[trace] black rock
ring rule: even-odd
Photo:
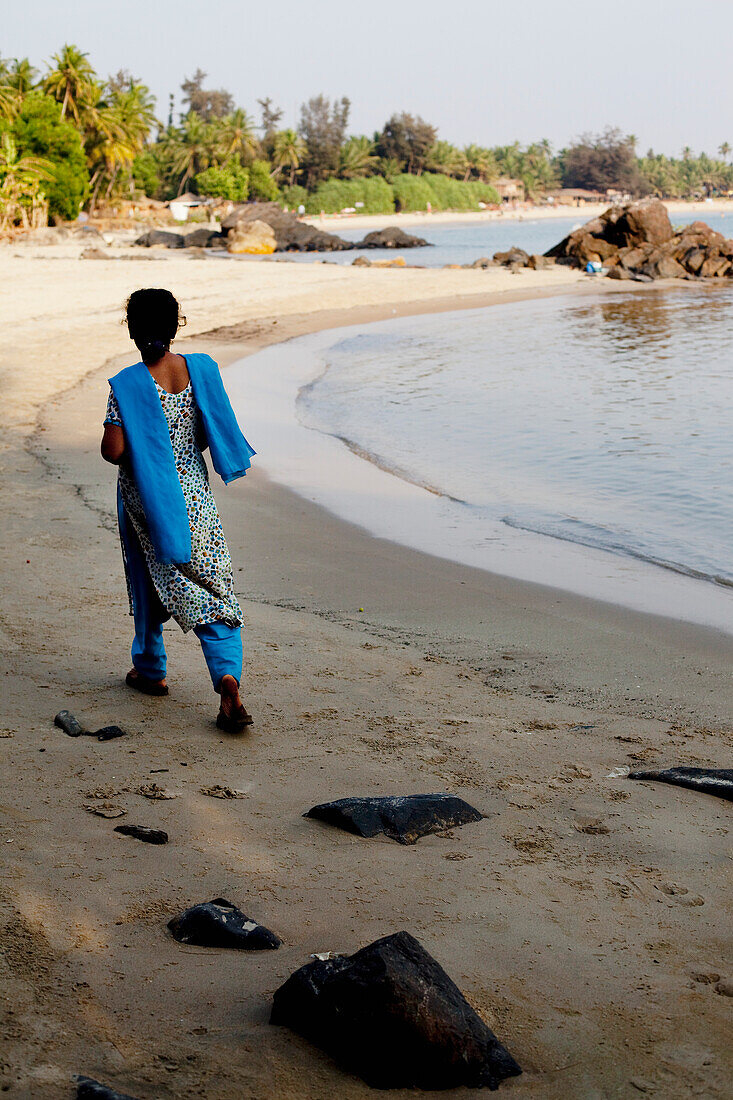
[[[74,1079],[77,1083],[76,1100],[134,1100],[136,1099],[128,1094],[121,1093],[110,1087],[103,1085],[95,1080],[82,1075],[75,1075]]]
[[[496,1089],[503,1079],[522,1073],[518,1064],[473,1009],[447,974],[414,937],[404,931],[378,940],[353,955],[308,963],[297,971],[275,992],[270,1024],[287,1026],[328,1052],[346,1068],[362,1077],[373,1088],[416,1088],[430,1090],[464,1087]]]
[[[429,242],[424,239],[407,234],[401,229],[397,227],[388,227],[382,230],[370,232],[357,244],[350,246],[356,249],[387,248],[409,248],[430,246]]]
[[[204,227],[200,227],[187,233],[184,238],[185,247],[211,247],[213,240],[221,238],[222,234],[218,231]]]
[[[276,251],[325,251],[348,250],[355,248],[354,244],[333,234],[327,233],[299,220],[292,212],[286,212],[275,203],[253,202],[236,207],[222,222],[222,232],[227,233],[235,229],[237,225],[250,223],[254,221],[263,221],[271,227],[275,235],[276,243]]]
[[[185,246],[186,240],[183,235],[162,230],[150,230],[135,240],[135,245],[146,247],[160,246],[168,248],[181,248]]]
[[[630,773],[629,779],[640,780],[651,780],[681,786],[720,797],[726,800],[733,801],[733,769],[719,769],[682,766],[659,770],[640,770]]]
[[[274,949],[280,946],[282,941],[273,932],[251,920],[230,902],[222,898],[216,898],[209,902],[196,905],[169,921],[168,927],[176,940],[183,943],[214,947],[231,947],[247,950]]]
[[[63,710],[58,712],[54,719],[54,724],[61,729],[68,735],[72,737],[77,737],[87,732],[73,715],[67,710]]]
[[[126,735],[124,730],[122,730],[118,725],[111,725],[109,726],[103,727],[93,733],[92,735],[97,737],[98,741],[108,741]]]
[[[119,825],[113,830],[124,835],[132,837],[151,844],[164,844],[168,842],[168,835],[165,831],[134,825]]]
[[[461,798],[445,794],[420,794],[404,796],[365,797],[344,798],[333,802],[316,805],[302,816],[318,819],[363,837],[372,837],[380,833],[403,844],[414,844],[422,836],[481,820],[484,816]]]

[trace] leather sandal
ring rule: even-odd
[[[236,733],[240,732],[247,726],[253,724],[254,720],[242,705],[235,715],[228,716],[220,709],[216,721],[216,726],[221,730],[228,733]]]
[[[133,672],[132,670],[127,674],[125,682],[130,687],[145,695],[159,697],[169,695],[169,687],[146,677],[138,671]]]

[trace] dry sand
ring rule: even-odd
[[[84,1072],[145,1100],[159,1098],[364,1098],[372,1092],[294,1034],[267,1025],[271,994],[313,951],[350,951],[392,930],[409,929],[436,956],[517,1058],[526,1073],[501,1088],[516,1097],[730,1096],[731,998],[716,992],[713,974],[730,980],[730,805],[706,795],[608,777],[618,766],[730,763],[732,638],[461,567],[381,541],[330,516],[254,471],[218,496],[246,618],[246,697],[257,723],[246,737],[226,738],[212,726],[215,706],[196,641],[168,630],[170,698],[150,701],[123,687],[131,635],[113,513],[114,472],[97,457],[108,373],[133,359],[119,319],[121,299],[138,285],[169,285],[183,300],[192,333],[236,326],[178,346],[209,351],[224,365],[270,341],[323,327],[423,310],[486,304],[517,292],[585,292],[571,273],[361,271],[327,266],[200,263],[167,255],[139,267],[123,261],[78,263],[59,250],[2,250],[3,296],[2,612],[0,638],[3,653],[0,932],[0,986],[3,991],[0,1085],[10,1097],[49,1100],[72,1095],[70,1074]],[[405,848],[386,840],[362,841],[300,817],[314,803],[346,794],[432,791],[458,792],[489,816],[482,822]],[[221,894],[282,935],[282,949],[255,956],[183,947],[170,939],[164,924],[177,910]],[[158,849],[121,836],[84,807],[105,799],[126,808],[125,822],[166,828],[171,843]],[[68,739],[51,721],[63,706],[94,728],[115,721],[130,731],[127,740]],[[200,789],[218,782],[247,792],[235,802],[210,799]],[[152,803],[134,791],[155,779],[176,798]]]

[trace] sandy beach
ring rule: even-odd
[[[302,219],[311,224],[335,233],[346,228],[369,230],[382,228],[386,223],[398,225],[403,228],[421,226],[426,230],[432,225],[468,223],[480,224],[488,222],[529,221],[577,217],[582,223],[600,215],[609,207],[609,202],[595,203],[586,202],[579,206],[561,204],[551,205],[537,205],[529,203],[520,203],[496,209],[477,212],[416,212],[381,215],[340,214],[309,217]],[[733,215],[733,199],[715,199],[709,202],[664,201],[672,222],[680,214],[699,215],[702,220],[713,213],[718,214]]]
[[[73,1095],[71,1074],[85,1073],[143,1100],[368,1097],[373,1091],[297,1036],[267,1024],[274,990],[315,951],[351,952],[382,935],[406,928],[435,956],[523,1067],[523,1075],[501,1086],[508,1095],[537,1098],[725,1097],[731,1084],[731,999],[715,987],[730,981],[730,814],[727,802],[689,791],[627,780],[625,768],[673,764],[726,765],[730,762],[733,636],[464,567],[369,536],[254,470],[228,489],[214,482],[245,617],[245,697],[256,721],[250,734],[227,738],[214,727],[215,704],[196,639],[166,628],[171,696],[147,700],[124,687],[131,633],[114,512],[115,471],[98,457],[108,375],[136,358],[120,320],[125,296],[138,286],[167,286],[180,298],[189,323],[175,349],[210,352],[224,368],[272,343],[330,327],[553,294],[599,293],[573,271],[374,270],[316,264],[226,263],[171,254],[81,262],[77,245],[0,248],[2,351],[2,610],[0,640],[3,655],[0,927],[0,985],[3,989],[0,1085],[9,1097],[48,1100]],[[383,838],[366,841],[301,818],[317,802],[350,795],[429,792],[459,793],[487,816],[482,822],[404,847]],[[166,921],[190,904],[224,896],[283,938],[279,951],[248,954],[181,946],[166,931]],[[166,829],[171,843],[158,849],[114,833],[115,823],[86,810],[107,800],[127,810],[123,822]],[[111,742],[66,737],[52,722],[66,707],[92,729],[115,722],[129,734]],[[218,801],[201,792],[215,783],[235,788],[243,797]],[[174,797],[150,802],[137,789],[155,781]]]

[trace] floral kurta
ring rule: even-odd
[[[191,384],[178,394],[168,393],[155,382],[167,423],[177,471],[187,508],[192,544],[191,562],[183,564],[161,564],[156,559],[139,493],[130,469],[124,462],[119,469],[119,487],[124,507],[137,535],[153,585],[163,606],[185,631],[202,624],[223,621],[233,626],[242,625],[241,609],[234,592],[231,558],[209,482],[207,467],[202,453],[203,435],[200,413],[194,399]],[[123,426],[116,399],[111,389],[104,423]],[[128,577],[128,593],[132,615],[132,599]]]

